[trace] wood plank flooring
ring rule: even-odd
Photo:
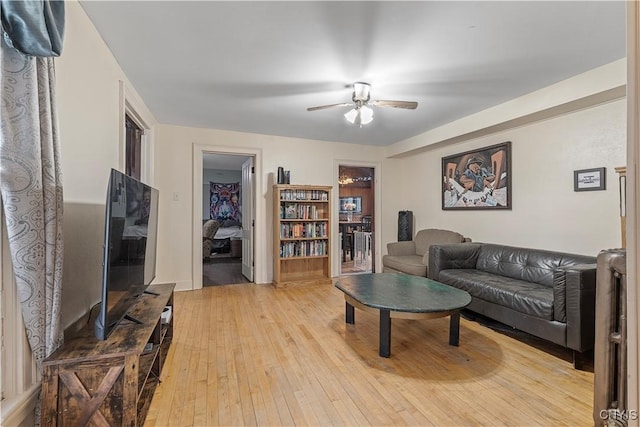
[[[429,320],[392,320],[391,358],[378,357],[378,317],[356,309],[354,325],[344,324],[344,295],[334,287],[325,285],[280,289],[267,285],[245,284],[229,286],[216,286],[175,294],[174,340],[144,426],[267,426],[294,425],[305,426],[346,425],[477,426],[592,426],[593,373],[574,370],[568,354],[556,349],[552,352],[488,328],[474,321],[461,318],[460,347],[448,346],[448,318]]]

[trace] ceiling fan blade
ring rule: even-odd
[[[336,107],[342,107],[351,106],[354,104],[350,103],[339,103],[337,104],[333,104],[320,106],[312,107],[307,108],[307,111],[313,111],[331,108]]]
[[[390,107],[408,109],[416,109],[418,105],[418,102],[404,101],[382,100],[371,101],[372,105],[379,107]]]

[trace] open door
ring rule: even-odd
[[[366,165],[342,165],[338,165],[339,201],[337,209],[340,241],[340,274],[358,274],[375,272],[375,195],[375,167]]]
[[[242,164],[242,180],[241,185],[242,191],[241,195],[242,209],[242,227],[243,231],[242,242],[242,273],[250,282],[254,282],[254,252],[253,248],[254,234],[254,208],[253,204],[254,198],[254,158],[250,157]]]

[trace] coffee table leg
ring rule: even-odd
[[[459,346],[459,336],[460,314],[460,310],[457,310],[450,313],[450,331],[449,344],[453,346]]]
[[[354,310],[354,306],[349,303],[350,302],[345,302],[345,322],[349,324],[354,324],[355,322]]]
[[[380,310],[379,342],[379,355],[386,358],[390,357],[391,329],[391,325],[390,310]]]

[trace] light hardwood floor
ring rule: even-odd
[[[375,315],[356,310],[355,325],[344,324],[344,295],[331,285],[278,289],[268,285],[244,284],[208,287],[201,290],[175,293],[174,340],[144,426],[212,426],[249,425],[268,426],[289,425],[312,426],[338,425],[487,426],[592,426],[593,373],[574,370],[568,357],[558,357],[558,349],[550,352],[463,318],[460,329],[460,347],[448,346],[448,318],[429,320],[392,320],[391,358],[378,357],[378,319]]]

